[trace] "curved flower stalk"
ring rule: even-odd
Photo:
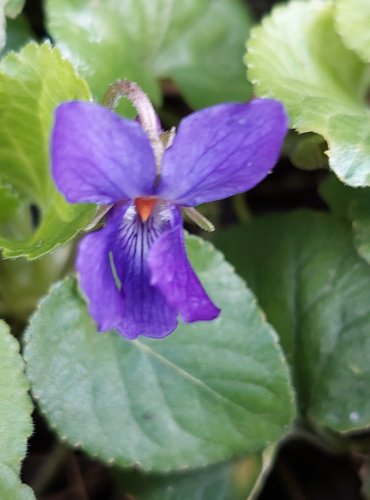
[[[277,160],[287,128],[287,117],[280,102],[268,99],[257,99],[245,104],[230,103],[217,105],[191,114],[182,120],[175,135],[162,131],[156,114],[145,94],[132,82],[119,82],[138,111],[138,121],[128,120],[97,104],[77,101],[64,103],[57,108],[52,136],[52,172],[58,188],[70,203],[93,203],[111,206],[102,229],[86,235],[79,244],[77,266],[80,286],[87,298],[90,312],[100,331],[116,329],[126,338],[133,339],[140,335],[159,338],[168,335],[176,328],[178,314],[186,322],[215,319],[220,311],[211,301],[191,267],[186,255],[181,208],[188,209],[190,215],[194,214],[196,205],[225,198],[252,188],[268,174]]]

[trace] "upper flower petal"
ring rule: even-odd
[[[167,300],[181,315],[184,321],[189,322],[214,319],[220,314],[220,309],[215,306],[208,296],[192,268],[188,260],[186,253],[182,222],[162,234],[153,244],[148,255],[148,263],[151,273],[151,283],[160,289],[165,296]]]
[[[58,188],[70,202],[89,202],[101,204],[109,204],[126,199],[132,199],[139,196],[152,194],[156,172],[154,154],[148,138],[139,123],[120,117],[109,110],[94,103],[74,101],[62,104],[56,110],[51,142],[52,173]]]
[[[123,209],[118,207],[113,210],[109,221],[116,229],[116,237],[112,247],[112,254],[118,277],[122,284],[122,291],[123,305],[121,319],[117,328],[122,335],[128,338],[133,339],[140,335],[159,338],[166,336],[177,327],[177,312],[167,301],[161,291],[150,283],[150,271],[147,264],[147,258],[149,250],[154,241],[165,231],[171,227],[172,221],[172,210],[167,206],[157,206],[154,210],[153,214],[144,224],[136,212],[135,206],[131,204]]]
[[[287,131],[288,121],[283,106],[277,101],[269,99],[256,99],[246,104],[221,104],[193,113],[181,121],[172,145],[164,154],[157,194],[162,197],[186,206],[192,206],[225,198],[252,188],[266,176],[277,161],[284,137]]]

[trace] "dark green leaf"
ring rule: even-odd
[[[182,500],[186,499],[197,500],[246,500],[253,489],[262,468],[262,461],[260,456],[255,456],[232,461],[202,469],[198,469],[188,472],[165,475],[153,475],[135,473],[117,474],[117,478],[122,487],[122,492],[143,500]]]
[[[350,221],[351,221],[355,247],[360,255],[370,264],[370,188],[355,189],[344,185],[333,176],[325,179],[320,186],[320,194],[328,204],[333,212]]]
[[[218,244],[254,291],[269,320],[279,333],[288,360],[291,366],[302,413],[318,423],[339,431],[347,431],[367,427],[370,423],[370,403],[367,389],[370,383],[370,367],[368,356],[370,349],[369,325],[370,321],[370,268],[356,253],[353,247],[350,227],[334,217],[319,213],[299,212],[294,214],[269,216],[258,219],[251,224],[230,229],[218,238]]]
[[[27,20],[24,16],[20,16],[15,19],[11,19],[7,20],[6,33],[6,44],[1,54],[2,55],[7,52],[11,50],[18,50],[22,47],[33,38],[32,32],[30,28],[29,24]]]
[[[2,0],[0,7],[0,51],[3,49],[6,43],[6,33],[7,29],[6,28],[7,22],[6,17],[9,17],[13,19],[20,13],[23,7],[25,0]]]

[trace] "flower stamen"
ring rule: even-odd
[[[136,210],[139,215],[142,222],[143,223],[147,222],[153,211],[154,207],[157,202],[157,198],[135,198],[135,204]]]

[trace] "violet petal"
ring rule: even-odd
[[[90,314],[96,322],[99,331],[106,331],[117,327],[122,318],[123,300],[114,278],[111,267],[111,262],[109,254],[111,248],[116,237],[116,226],[108,223],[103,228],[98,231],[90,233],[83,238],[79,244],[76,262],[76,267],[78,274],[79,284],[87,299]]]
[[[148,253],[152,244],[162,233],[170,228],[172,223],[172,210],[166,205],[157,204],[151,217],[143,224],[136,213],[135,206],[132,204],[123,210],[118,208],[113,209],[109,223],[116,228],[116,238],[112,247],[112,253],[117,274],[122,284],[121,292],[123,300],[121,320],[117,328],[122,335],[128,338],[133,339],[140,335],[159,338],[166,336],[177,327],[177,311],[169,304],[159,288],[153,286],[150,282],[151,277],[147,262]]]
[[[214,319],[219,315],[220,311],[211,301],[193,270],[188,260],[186,253],[182,224],[177,224],[176,226],[162,234],[153,244],[148,255],[148,264],[152,275],[151,283],[160,289],[165,296],[167,300],[181,315],[184,321],[189,322]]]
[[[156,172],[154,156],[149,140],[142,128],[137,122],[122,118],[105,108],[94,103],[74,101],[62,104],[56,109],[54,126],[52,131],[51,148],[52,173],[57,186],[69,202],[87,202],[102,204],[111,204],[120,200],[133,199],[139,196],[152,194]]]
[[[221,104],[193,113],[181,121],[172,146],[165,151],[162,164],[160,181],[157,192],[159,196],[186,206],[192,206],[225,198],[252,188],[268,174],[277,161],[287,128],[288,122],[283,106],[277,101],[269,99],[256,99],[247,104]]]

